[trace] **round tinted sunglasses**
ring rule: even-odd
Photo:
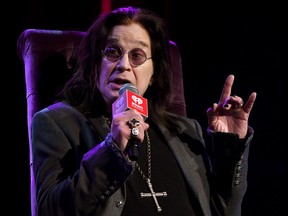
[[[147,57],[146,53],[140,48],[135,48],[128,52],[128,57],[129,61],[132,66],[138,66],[142,64],[147,60],[151,59],[153,57]],[[102,52],[103,56],[109,61],[111,62],[115,62],[121,59],[125,53],[125,52],[121,47],[108,45]]]

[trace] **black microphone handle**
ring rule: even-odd
[[[130,160],[135,161],[137,160],[139,156],[139,152],[140,146],[139,141],[132,137],[128,142],[127,146],[128,150],[128,153]],[[138,95],[139,93],[138,89],[131,83],[125,83],[119,90],[119,95],[121,95],[124,91],[129,90],[134,93]]]
[[[132,137],[128,142],[127,149],[128,147],[128,154],[131,161],[136,161],[138,158],[139,157],[139,153],[140,145],[138,140]]]

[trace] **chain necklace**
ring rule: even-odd
[[[148,180],[146,179],[152,180],[151,171],[151,143],[150,138],[148,132],[149,131],[145,131],[145,133],[147,141],[147,157],[148,163],[147,168],[148,166],[147,171],[148,178],[147,176],[146,178],[146,176],[142,170],[137,162],[135,162],[135,166],[139,172],[142,178],[146,181]]]
[[[105,120],[111,130],[111,126],[112,122],[111,124],[111,118],[104,115]]]
[[[152,174],[152,166],[151,157],[152,159],[151,150],[151,143],[148,131],[145,131],[145,133],[147,141],[147,159],[148,163],[147,168],[147,177],[144,173],[140,166],[137,162],[135,162],[135,166],[137,170],[140,174],[142,178],[147,184],[148,187],[150,191],[150,193],[147,193],[141,192],[140,195],[141,198],[150,197],[152,197],[156,206],[157,210],[157,212],[161,212],[162,210],[158,202],[157,197],[165,197],[167,196],[167,192],[154,192],[152,182],[151,184]],[[105,119],[107,123],[110,127],[111,129],[111,120],[107,117],[105,115]]]
[[[152,177],[151,172],[152,168],[151,157],[151,143],[148,131],[145,131],[147,142],[147,151],[148,169],[147,167],[148,172],[147,173],[148,177],[146,176],[137,162],[135,162],[135,166],[140,174],[144,181],[146,181],[148,187],[150,191],[150,193],[147,193],[141,192],[140,195],[141,198],[150,197],[152,196],[156,206],[157,210],[157,212],[161,212],[162,210],[158,202],[157,197],[165,197],[167,196],[167,192],[154,192],[152,182],[151,184]]]

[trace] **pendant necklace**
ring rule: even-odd
[[[157,212],[161,212],[162,210],[158,202],[157,197],[165,197],[167,196],[167,192],[154,192],[153,187],[151,181],[151,169],[152,171],[151,164],[151,143],[148,131],[145,131],[146,136],[147,140],[147,149],[148,171],[147,177],[142,170],[137,162],[135,162],[135,166],[139,172],[144,181],[146,182],[148,187],[150,191],[150,193],[147,193],[141,192],[140,195],[141,198],[150,197],[152,197],[156,206],[157,210]]]

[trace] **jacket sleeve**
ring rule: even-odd
[[[245,139],[239,139],[238,135],[229,133],[214,132],[208,131],[210,139],[210,145],[206,144],[207,149],[209,149],[209,154],[212,167],[212,173],[210,181],[211,191],[211,202],[212,208],[215,211],[213,215],[241,216],[241,207],[242,201],[247,189],[248,158],[250,143],[254,133],[253,129],[249,127],[248,133]]]
[[[32,135],[33,167],[35,176],[38,213],[39,216],[90,215],[95,212],[100,205],[117,190],[118,190],[131,173],[133,168],[131,164],[126,160],[121,152],[113,142],[109,135],[99,144],[92,131],[86,123],[85,118],[69,114],[68,116],[67,111],[62,115],[58,114],[54,116],[51,112],[40,112],[35,115],[32,122]]]

